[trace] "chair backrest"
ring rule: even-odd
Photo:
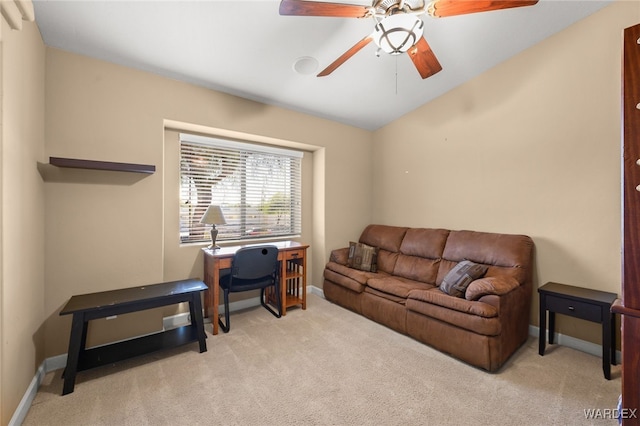
[[[277,272],[277,264],[278,248],[274,245],[262,245],[242,248],[237,251],[233,259],[232,270],[231,274],[234,279],[251,280],[270,276]]]

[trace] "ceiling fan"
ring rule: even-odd
[[[280,15],[299,16],[311,16],[357,18],[373,18],[375,25],[373,32],[363,38],[317,75],[320,77],[329,75],[350,58],[372,41],[378,46],[377,55],[383,52],[393,55],[398,55],[406,52],[411,59],[423,80],[441,71],[442,67],[423,35],[423,22],[419,15],[427,14],[433,17],[444,17],[534,5],[539,0],[435,0],[428,3],[423,0],[372,0],[371,6],[300,0],[282,0],[279,9]]]

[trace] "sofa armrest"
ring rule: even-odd
[[[349,248],[339,248],[341,249],[336,249],[331,252],[329,261],[337,263],[342,265],[346,265],[348,260],[349,254]]]
[[[465,294],[465,299],[473,301],[487,295],[503,295],[511,291],[520,285],[518,281],[513,277],[501,276],[496,276],[494,277],[487,277],[478,279],[471,282],[467,288]]]

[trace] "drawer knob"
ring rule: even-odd
[[[576,309],[572,306],[570,306],[567,308],[571,311],[574,311]]]

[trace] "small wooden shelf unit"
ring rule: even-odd
[[[306,262],[305,249],[298,250],[285,252],[284,276],[280,284],[284,286],[280,294],[284,295],[283,305],[288,308],[299,305],[306,310],[306,284],[305,280]]]

